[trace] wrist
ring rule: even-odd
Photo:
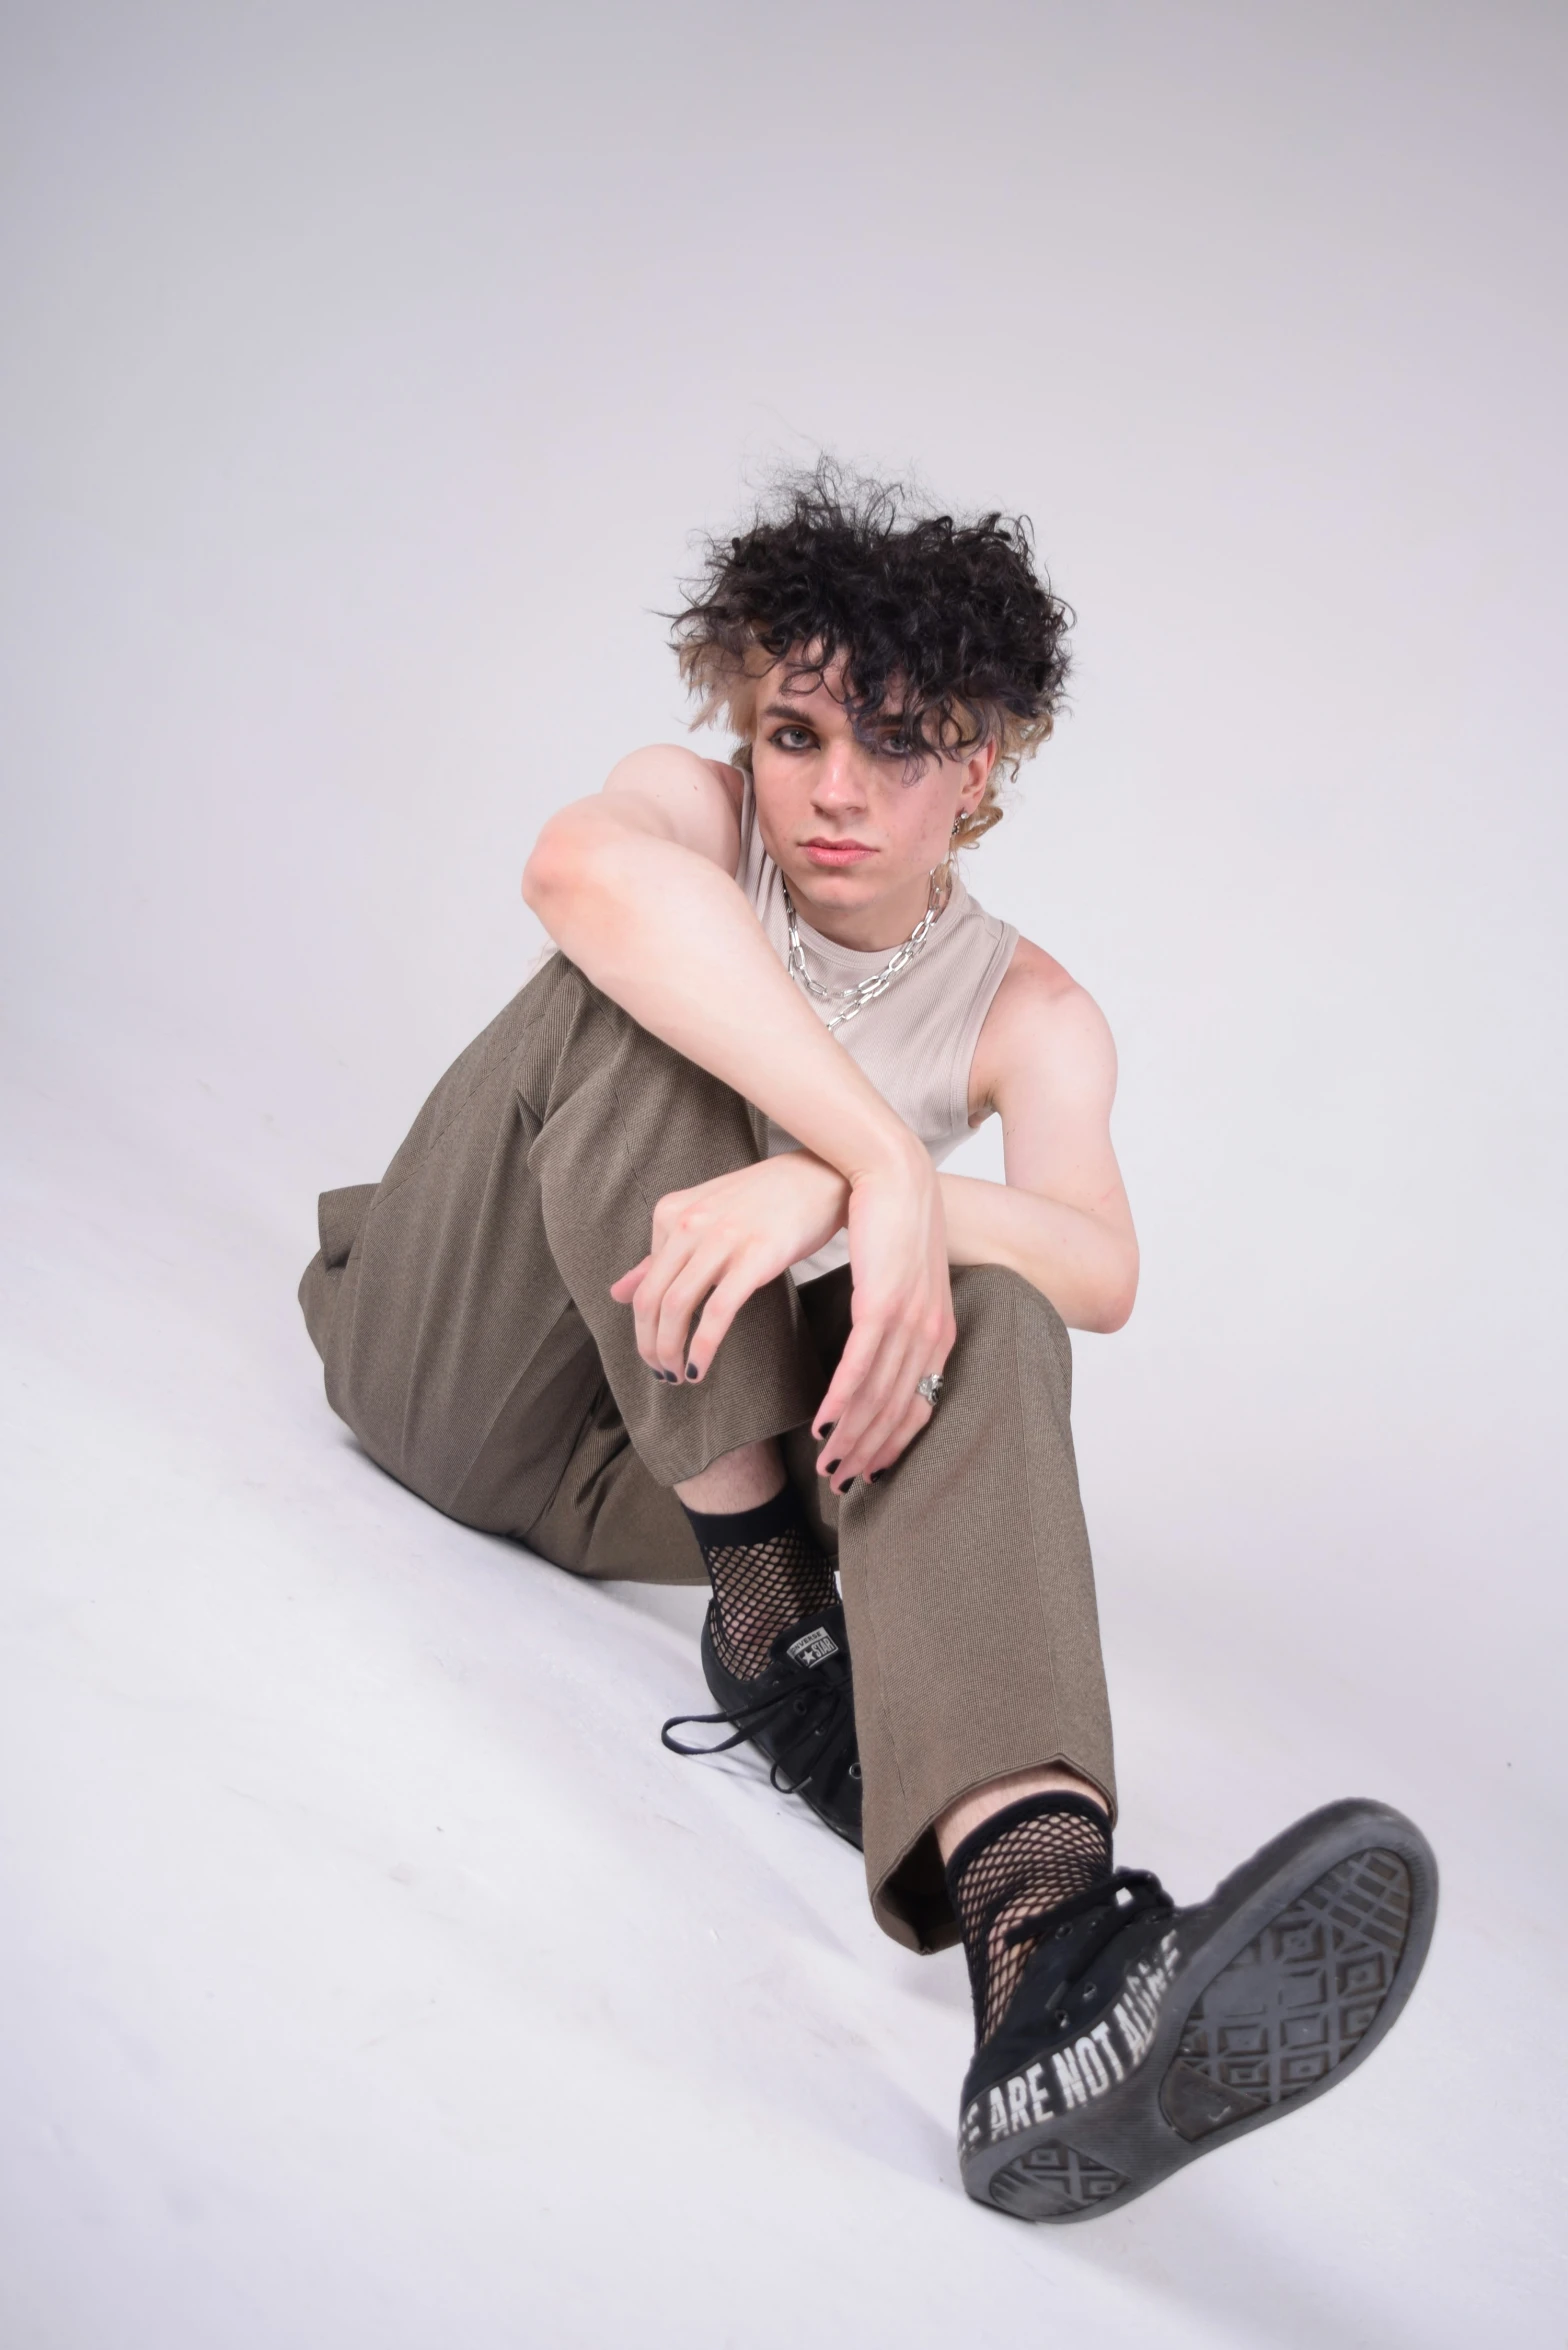
[[[885,1180],[922,1182],[934,1178],[935,1171],[927,1151],[917,1136],[901,1121],[894,1119],[887,1130],[871,1138],[867,1148],[857,1156],[855,1165],[844,1168],[845,1178],[852,1192],[868,1181]]]
[[[819,1191],[824,1198],[835,1197],[846,1201],[850,1185],[849,1179],[838,1168],[803,1146],[783,1154],[783,1160],[815,1196]],[[776,1167],[782,1162],[776,1158],[763,1163]]]

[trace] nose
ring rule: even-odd
[[[868,803],[858,746],[849,740],[838,739],[829,743],[816,767],[811,795],[814,806],[823,813],[843,817],[862,811]]]

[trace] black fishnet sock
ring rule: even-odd
[[[1024,1918],[1033,1918],[1111,1874],[1111,1834],[1105,1813],[1086,1799],[1065,1792],[1024,1798],[993,1815],[959,1845],[946,1864],[947,1883],[967,1957],[978,2044],[983,2045],[1000,2025],[1040,1935],[1010,1944],[1008,1931]]]
[[[720,1662],[741,1680],[755,1679],[767,1666],[774,1641],[788,1627],[836,1604],[834,1569],[805,1520],[796,1490],[787,1481],[779,1495],[750,1511],[723,1514],[686,1512],[701,1548],[713,1590],[712,1637]]]

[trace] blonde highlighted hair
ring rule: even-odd
[[[1029,523],[992,511],[966,522],[918,508],[901,485],[867,481],[825,460],[810,473],[779,480],[743,534],[706,541],[704,563],[671,627],[682,678],[698,704],[693,726],[723,721],[741,738],[736,762],[748,766],[758,682],[779,661],[796,682],[816,682],[830,670],[857,737],[880,744],[893,726],[915,760],[937,753],[961,757],[994,740],[998,755],[981,804],[961,820],[954,847],[972,846],[1001,819],[1000,789],[1050,734],[1063,699],[1072,613],[1036,569]]]

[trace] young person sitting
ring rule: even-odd
[[[1026,528],[993,515],[960,524],[824,470],[783,490],[739,538],[715,542],[674,635],[700,721],[726,718],[740,745],[729,763],[663,745],[624,758],[600,792],[550,817],[527,864],[523,894],[560,950],[442,1079],[380,1184],[326,1193],[301,1298],[333,1404],[375,1460],[434,1506],[583,1575],[712,1584],[701,1658],[717,1711],[667,1723],[664,1738],[706,1722],[719,1746],[749,1739],[828,1826],[863,1849],[873,1914],[892,1937],[919,1951],[963,1941],[973,1990],[977,2049],[961,2096],[960,2155],[968,2192],[1020,2217],[1070,2220],[1109,2206],[1340,2080],[1389,2027],[1420,1971],[1435,1911],[1435,1863],[1419,1831],[1383,1805],[1343,1801],[1290,1828],[1196,1908],[1178,1911],[1151,1874],[1112,1868],[1115,1781],[1092,1576],[1070,1433],[1070,1328],[1114,1332],[1133,1308],[1138,1248],[1109,1133],[1116,1064],[1104,1018],[1062,966],[969,896],[961,854],[1000,820],[999,785],[1049,734],[1065,681],[1068,613],[1035,571]],[[941,1173],[942,1160],[989,1115],[1002,1118],[1005,1183]]]

